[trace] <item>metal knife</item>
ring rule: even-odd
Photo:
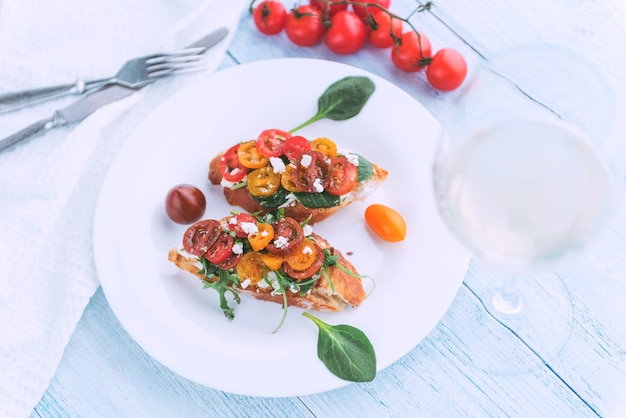
[[[140,89],[132,89],[117,85],[113,85],[98,90],[83,97],[63,108],[58,110],[49,118],[38,121],[19,131],[5,138],[0,140],[0,151],[10,147],[22,141],[35,136],[41,135],[54,128],[80,122],[100,108],[130,95]],[[207,49],[216,44],[224,38],[228,32],[226,28],[221,28],[192,43],[189,47],[203,47]]]

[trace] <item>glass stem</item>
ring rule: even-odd
[[[518,278],[514,275],[506,275],[503,279],[502,285],[499,291],[494,296],[492,302],[495,309],[500,312],[506,314],[517,314],[522,308],[522,298],[517,288]]]

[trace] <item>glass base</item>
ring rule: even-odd
[[[568,340],[572,330],[573,316],[571,297],[563,281],[555,273],[541,273],[516,276],[514,281],[510,275],[503,283],[503,274],[489,271],[487,267],[476,267],[475,278],[468,285],[483,305],[484,309],[477,313],[484,326],[471,331],[476,333],[467,348],[468,361],[471,365],[491,373],[502,374],[518,374],[530,372],[548,363],[558,356]]]

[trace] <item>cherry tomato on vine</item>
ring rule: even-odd
[[[367,28],[363,20],[352,11],[345,10],[337,12],[331,19],[330,26],[327,31],[324,39],[327,46],[334,53],[345,55],[354,54],[362,48],[367,38]]]
[[[467,74],[467,64],[462,54],[456,50],[451,48],[444,48],[437,52],[433,57],[431,62],[427,67],[426,72],[427,78],[430,84],[435,88],[442,91],[450,91],[459,87],[463,82]]]
[[[422,33],[418,34],[411,30],[403,33],[399,45],[393,46],[391,56],[393,64],[398,68],[407,72],[416,72],[422,70],[426,64],[423,60],[430,58],[431,54],[431,44],[427,37]]]
[[[387,48],[393,46],[395,42],[394,38],[391,36],[391,32],[398,39],[402,37],[403,24],[402,20],[390,16],[390,14],[380,10],[375,10],[370,16],[365,19],[370,28],[368,39],[371,45],[378,48]]]
[[[330,18],[336,13],[343,10],[347,9],[348,5],[346,2],[342,4],[343,0],[329,0],[331,4],[327,4],[324,0],[310,0],[310,4],[316,7],[321,11],[324,12],[328,6],[328,14]]]
[[[377,10],[381,10],[375,6],[367,6],[367,9],[365,6],[361,5],[352,4],[352,8],[357,15],[363,18],[367,16],[368,13],[372,13]],[[383,8],[388,9],[392,0],[376,0],[374,1],[367,1],[367,4],[373,5],[376,4],[383,7]]]
[[[285,30],[288,38],[295,44],[301,46],[311,46],[317,44],[323,37],[325,29],[322,19],[322,12],[316,7],[309,5],[301,5],[291,10],[286,19],[285,26]]]
[[[367,225],[378,235],[383,239],[387,241],[394,242],[402,241],[406,235],[406,224],[404,218],[396,210],[381,204],[373,204],[368,206],[364,214]]]
[[[285,7],[279,1],[271,0],[264,0],[257,5],[253,12],[253,16],[254,22],[259,31],[265,34],[271,35],[276,34],[282,31],[285,25],[286,17],[287,15]]]

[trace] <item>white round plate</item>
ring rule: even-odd
[[[346,121],[321,120],[297,132],[310,139],[321,136],[333,139],[340,147],[360,154],[390,171],[387,181],[365,201],[353,204],[313,228],[349,257],[360,273],[375,278],[376,288],[360,307],[337,313],[317,313],[318,317],[331,324],[349,324],[366,332],[376,350],[378,371],[388,366],[413,349],[436,325],[450,306],[462,282],[469,258],[449,234],[437,214],[431,183],[431,165],[439,125],[423,107],[402,90],[377,76],[344,64],[314,59],[276,59],[241,65],[210,75],[167,100],[139,125],[111,167],[100,194],[94,223],[94,247],[96,263],[103,290],[116,316],[139,345],[159,362],[185,377],[215,389],[246,395],[265,396],[295,396],[321,392],[349,384],[331,374],[317,357],[317,327],[296,308],[289,308],[286,322],[276,334],[272,333],[282,316],[282,306],[243,297],[231,322],[221,312],[216,291],[203,289],[201,281],[166,262],[168,248],[179,247],[185,226],[175,225],[165,215],[164,198],[169,188],[181,183],[196,184],[205,194],[209,204],[204,218],[223,218],[233,209],[224,200],[221,188],[210,185],[207,178],[209,160],[238,141],[255,138],[262,130],[270,128],[292,129],[317,113],[317,99],[330,84],[348,75],[366,75],[375,82],[376,90],[360,114]],[[363,215],[366,206],[378,202],[393,207],[403,215],[408,227],[406,240],[398,243],[384,242],[368,230]]]

